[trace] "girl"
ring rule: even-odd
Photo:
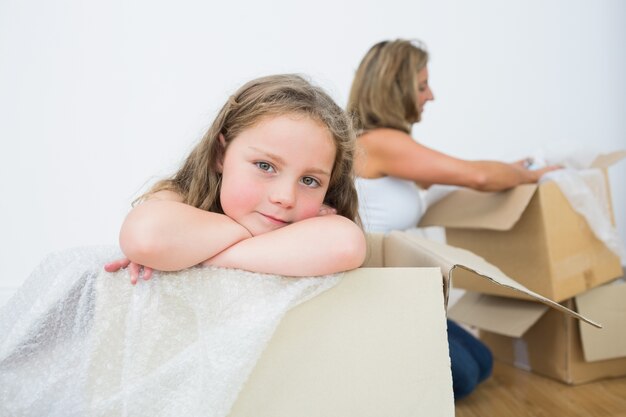
[[[401,39],[377,43],[368,51],[358,67],[351,89],[347,111],[354,115],[359,130],[358,145],[360,149],[356,156],[357,187],[359,194],[359,213],[367,232],[386,232],[416,227],[426,208],[422,201],[420,188],[427,188],[433,184],[458,185],[486,191],[503,190],[524,183],[536,182],[544,173],[559,168],[552,166],[537,170],[527,170],[527,161],[508,163],[496,161],[471,161],[455,158],[419,144],[410,135],[412,125],[420,121],[425,104],[435,98],[428,82],[428,54],[422,44]],[[492,359],[487,347],[453,322],[448,321],[448,335],[452,367],[454,398],[461,398],[472,392],[478,383],[488,377],[491,371]]]
[[[354,134],[349,119],[327,94],[297,75],[276,75],[253,80],[239,89],[222,108],[212,125],[175,175],[159,182],[138,200],[142,203],[132,209],[123,223],[120,234],[120,246],[127,258],[109,263],[104,268],[110,272],[129,265],[132,284],[136,283],[143,266],[143,279],[150,279],[153,270],[176,271],[199,264],[242,269],[257,272],[295,276],[322,275],[360,267],[365,255],[364,234],[355,223],[357,216],[357,202],[353,179]]]
[[[229,98],[209,130],[175,175],[156,184],[129,213],[121,228],[120,243],[125,258],[106,265],[110,272],[130,264],[132,283],[136,283],[142,266],[147,280],[154,269],[171,272],[200,264],[224,268],[192,268],[175,275],[182,280],[164,278],[133,289],[113,278],[102,279],[101,264],[120,255],[117,248],[78,248],[48,257],[0,311],[0,415],[82,416],[87,415],[175,415],[179,414],[225,416],[283,314],[292,307],[338,282],[329,274],[359,267],[365,257],[365,237],[357,223],[357,205],[352,162],[355,138],[349,118],[327,94],[297,75],[278,75],[252,80]],[[235,268],[270,274],[259,279],[258,274],[225,268]],[[284,279],[288,276],[326,275],[299,279]],[[174,299],[179,306],[164,312]]]

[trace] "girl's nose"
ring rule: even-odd
[[[285,181],[279,182],[271,189],[269,197],[270,201],[275,204],[285,207],[292,207],[294,203],[295,199],[295,194],[294,185]]]

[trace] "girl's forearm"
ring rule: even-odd
[[[336,215],[328,215],[301,221],[271,232],[241,241],[214,257],[207,260],[202,264],[248,270],[256,272],[293,276],[312,276],[329,274],[356,268],[361,265],[365,257],[366,247],[364,234],[358,226],[347,218]]]
[[[193,266],[223,251],[234,244],[250,237],[249,231],[225,215],[206,211],[179,202],[155,200],[146,202],[132,209],[123,224],[120,234],[120,246],[125,255],[132,261],[161,271],[174,271]]]

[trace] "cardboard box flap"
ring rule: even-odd
[[[576,302],[579,313],[592,316],[602,322],[604,328],[600,331],[584,326],[580,326],[581,336],[585,360],[589,362],[617,358],[626,357],[626,283],[619,280],[613,283],[598,287],[576,297]]]
[[[537,184],[524,184],[506,191],[496,192],[482,192],[464,188],[455,191],[440,200],[427,210],[419,223],[419,227],[432,226],[441,226],[451,228],[465,228],[499,230],[510,230],[519,219],[529,203],[537,188]]]
[[[418,246],[412,244],[410,240],[405,239],[405,233],[401,232],[392,232],[383,239],[384,266],[397,268],[400,267],[438,267],[443,272],[447,266],[439,262],[438,258],[431,253],[423,250]],[[442,273],[442,286],[444,297],[444,303],[447,307],[449,292],[449,273]],[[368,240],[377,241],[376,234],[368,234]]]
[[[520,293],[568,315],[581,320],[601,329],[601,325],[545,297],[533,292],[507,276],[499,269],[475,254],[469,251],[401,232],[396,231],[391,233],[385,243],[385,257],[387,264],[398,260],[393,249],[398,250],[399,243],[409,246],[422,262],[432,262],[421,266],[437,266],[441,268],[442,272],[449,282],[454,283],[454,269],[463,269],[469,272],[477,279],[485,279],[489,282],[500,287],[511,294]],[[401,256],[406,258],[406,249]],[[414,265],[398,265],[402,266],[416,266]],[[396,247],[390,247],[393,243]]]
[[[517,299],[512,299],[467,291],[448,311],[448,317],[459,322],[463,323],[496,333],[512,337],[521,337],[548,310],[548,306],[535,302]]]
[[[617,151],[607,154],[602,154],[597,156],[594,160],[590,166],[590,168],[606,168],[625,158],[626,158],[626,150]]]

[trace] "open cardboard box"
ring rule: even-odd
[[[620,280],[591,290],[563,303],[567,307],[600,320],[603,324],[602,330],[583,325],[536,302],[506,298],[476,293],[466,293],[449,311],[449,318],[480,328],[480,337],[490,348],[496,358],[520,368],[535,372],[569,384],[579,384],[599,379],[626,375],[626,302],[626,282]]]
[[[372,234],[368,236],[369,255],[363,267],[346,273],[340,284],[317,297],[289,311],[256,366],[233,408],[231,417],[256,416],[289,417],[298,415],[317,416],[422,416],[454,416],[444,305],[451,279],[462,273],[502,288],[504,292],[520,292],[557,310],[556,314],[570,316],[597,325],[584,317],[526,289],[477,256],[467,251],[400,232],[393,232],[388,235]]]
[[[501,271],[470,252],[398,232],[387,235],[368,235],[369,254],[363,267],[347,272],[337,285],[288,311],[265,348],[230,411],[229,417],[358,416],[363,417],[387,415],[394,416],[454,416],[454,405],[446,329],[446,299],[450,281],[462,273],[512,292],[520,292],[565,314],[597,325],[573,311],[531,292],[504,275]],[[93,396],[97,396],[96,387],[115,392],[119,389],[123,356],[110,353],[123,351],[123,329],[110,323],[124,323],[130,313],[127,309],[109,309],[105,303],[97,310],[94,323],[104,344],[97,348],[90,362],[90,378]],[[159,337],[178,341],[181,351],[196,340],[193,332],[186,331],[187,326],[193,327],[196,317],[188,299],[179,298],[158,306],[162,317],[176,316],[176,326],[164,325]],[[141,346],[142,338],[138,337],[137,351],[145,354],[137,373],[125,377],[145,381],[152,371],[161,365],[159,352],[151,352],[154,346]],[[120,292],[116,285],[129,285],[125,282],[109,280],[98,294],[98,299],[131,297],[134,291]],[[124,415],[124,410],[111,410],[111,415]]]
[[[457,190],[434,204],[423,216],[419,226],[445,226],[447,244],[467,249],[483,257],[529,289],[556,301],[562,301],[621,276],[622,269],[619,257],[609,250],[593,233],[582,216],[575,212],[554,182],[544,182],[539,185],[533,184],[520,185],[508,191],[487,193],[464,189]],[[461,276],[455,279],[455,287],[483,293],[503,295],[499,288]],[[597,157],[591,167],[604,169],[626,157],[626,150]],[[612,213],[609,191],[606,203]],[[608,192],[608,181],[605,174],[606,187]]]

